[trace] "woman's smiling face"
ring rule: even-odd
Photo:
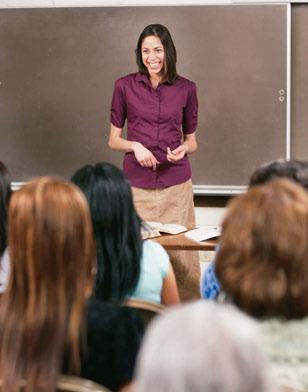
[[[147,69],[150,77],[155,77],[159,76],[162,77],[164,73],[165,58],[163,45],[159,37],[155,36],[147,36],[143,41],[141,47],[142,59],[143,63]]]

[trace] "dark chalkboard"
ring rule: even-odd
[[[293,72],[292,85],[292,155],[298,159],[308,161],[308,74],[308,4],[295,4],[292,7],[292,68]]]
[[[109,160],[121,166],[122,155],[109,150],[107,146],[110,104],[114,80],[120,76],[136,71],[134,49],[140,32],[148,23],[161,23],[168,26],[173,36],[178,52],[178,72],[197,83],[200,109],[198,133],[199,150],[191,158],[193,169],[193,182],[197,191],[206,193],[209,188],[218,188],[226,193],[246,184],[251,171],[260,163],[286,155],[286,99],[280,100],[287,88],[287,19],[288,5],[249,5],[146,7],[61,8],[55,9],[0,9],[0,131],[1,137],[0,158],[7,163],[15,181],[24,181],[33,176],[52,174],[68,177],[81,165],[102,160]]]

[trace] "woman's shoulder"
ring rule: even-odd
[[[306,363],[308,362],[307,349],[308,351],[308,317],[304,317],[306,318],[295,320],[267,319],[259,321],[260,330],[265,349],[271,358],[278,358],[277,356],[284,359],[293,357],[298,358],[304,355]]]
[[[308,358],[307,354],[308,350],[308,317],[296,320],[292,320],[270,319],[259,321],[261,341],[264,351],[271,363],[273,374],[279,384],[286,386],[295,388],[299,390],[307,390],[308,386]]]
[[[175,82],[180,85],[180,84],[183,85],[190,87],[192,87],[196,86],[196,83],[193,81],[189,80],[189,79],[182,76],[178,75]]]
[[[273,334],[280,335],[280,334],[292,336],[296,333],[297,336],[303,333],[307,338],[307,345],[308,343],[308,317],[305,317],[301,319],[295,319],[289,320],[276,318],[272,318],[259,321],[260,326],[262,331],[269,335]]]
[[[145,240],[143,243],[143,254],[142,258],[143,262],[149,264],[153,267],[155,266],[157,267],[164,277],[168,271],[170,262],[168,254],[164,248],[158,243],[154,241],[150,240]]]
[[[115,84],[125,84],[136,80],[136,78],[138,78],[139,73],[137,72],[133,73],[132,73],[119,77],[120,78],[116,79]]]
[[[168,259],[168,255],[163,246],[156,242],[152,240],[145,240],[143,243],[143,251],[146,252],[150,252],[156,255],[159,254],[167,257]]]

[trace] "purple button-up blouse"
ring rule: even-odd
[[[182,183],[191,178],[191,169],[187,156],[174,163],[168,162],[166,156],[168,146],[173,150],[182,143],[182,132],[189,134],[195,132],[197,127],[198,104],[195,84],[179,75],[173,84],[167,82],[160,85],[154,90],[147,76],[140,73],[134,73],[121,78],[115,82],[111,111],[111,122],[115,127],[123,128],[127,118],[127,140],[138,141],[151,151],[159,162],[155,171],[151,168],[142,167],[137,161],[133,152],[127,152],[124,157],[123,168],[132,186],[149,189],[162,188]]]

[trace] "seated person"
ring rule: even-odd
[[[252,187],[244,194],[233,199],[229,205],[222,227],[219,250],[216,260],[216,271],[221,284],[224,296],[242,310],[259,320],[265,350],[272,364],[272,369],[278,385],[303,390],[308,390],[308,240],[308,195],[302,187],[287,179],[278,179],[266,184]]]
[[[137,298],[167,305],[179,303],[179,297],[174,273],[167,254],[163,247],[154,241],[149,240],[143,241],[141,237],[141,221],[134,207],[130,185],[122,171],[110,163],[98,163],[94,165],[87,165],[77,171],[72,177],[72,182],[78,186],[86,196],[90,207],[96,244],[97,264],[97,272],[94,293],[94,297],[107,301],[120,301],[130,298]]]
[[[211,261],[202,275],[201,280],[201,292],[202,298],[204,298],[210,300],[215,300],[217,297],[219,293],[221,288],[220,283],[216,275],[216,273],[215,258]],[[215,249],[216,255],[219,250],[219,245],[215,245]]]
[[[95,264],[91,217],[86,200],[78,188],[61,180],[44,177],[30,182],[13,194],[10,200],[8,245],[11,269],[8,286],[1,299],[0,314],[0,368],[3,391],[17,391],[20,380],[25,379],[29,391],[49,392],[54,391],[58,376],[61,372],[84,377],[104,385],[113,391],[117,391],[131,382],[136,357],[143,333],[143,325],[137,313],[132,309],[105,304],[93,299],[88,300],[92,292]]]
[[[200,300],[171,309],[155,319],[149,327],[138,356],[134,392],[174,392],[274,392],[273,386],[271,383],[266,360],[260,349],[256,326],[250,319],[233,307]]]
[[[249,186],[260,185],[277,178],[287,178],[294,181],[304,187],[308,192],[308,162],[304,162],[296,160],[290,160],[290,161],[278,159],[262,165],[253,173],[250,179]],[[213,300],[218,296],[221,287],[216,275],[215,264],[215,258],[209,265],[203,274],[201,280],[201,294],[203,298]],[[219,252],[219,245],[217,245],[216,252]]]
[[[11,195],[11,179],[8,170],[4,164],[4,163],[0,161],[0,294],[4,292],[7,285],[8,276],[9,272],[9,265],[7,249],[7,222],[8,206]]]

